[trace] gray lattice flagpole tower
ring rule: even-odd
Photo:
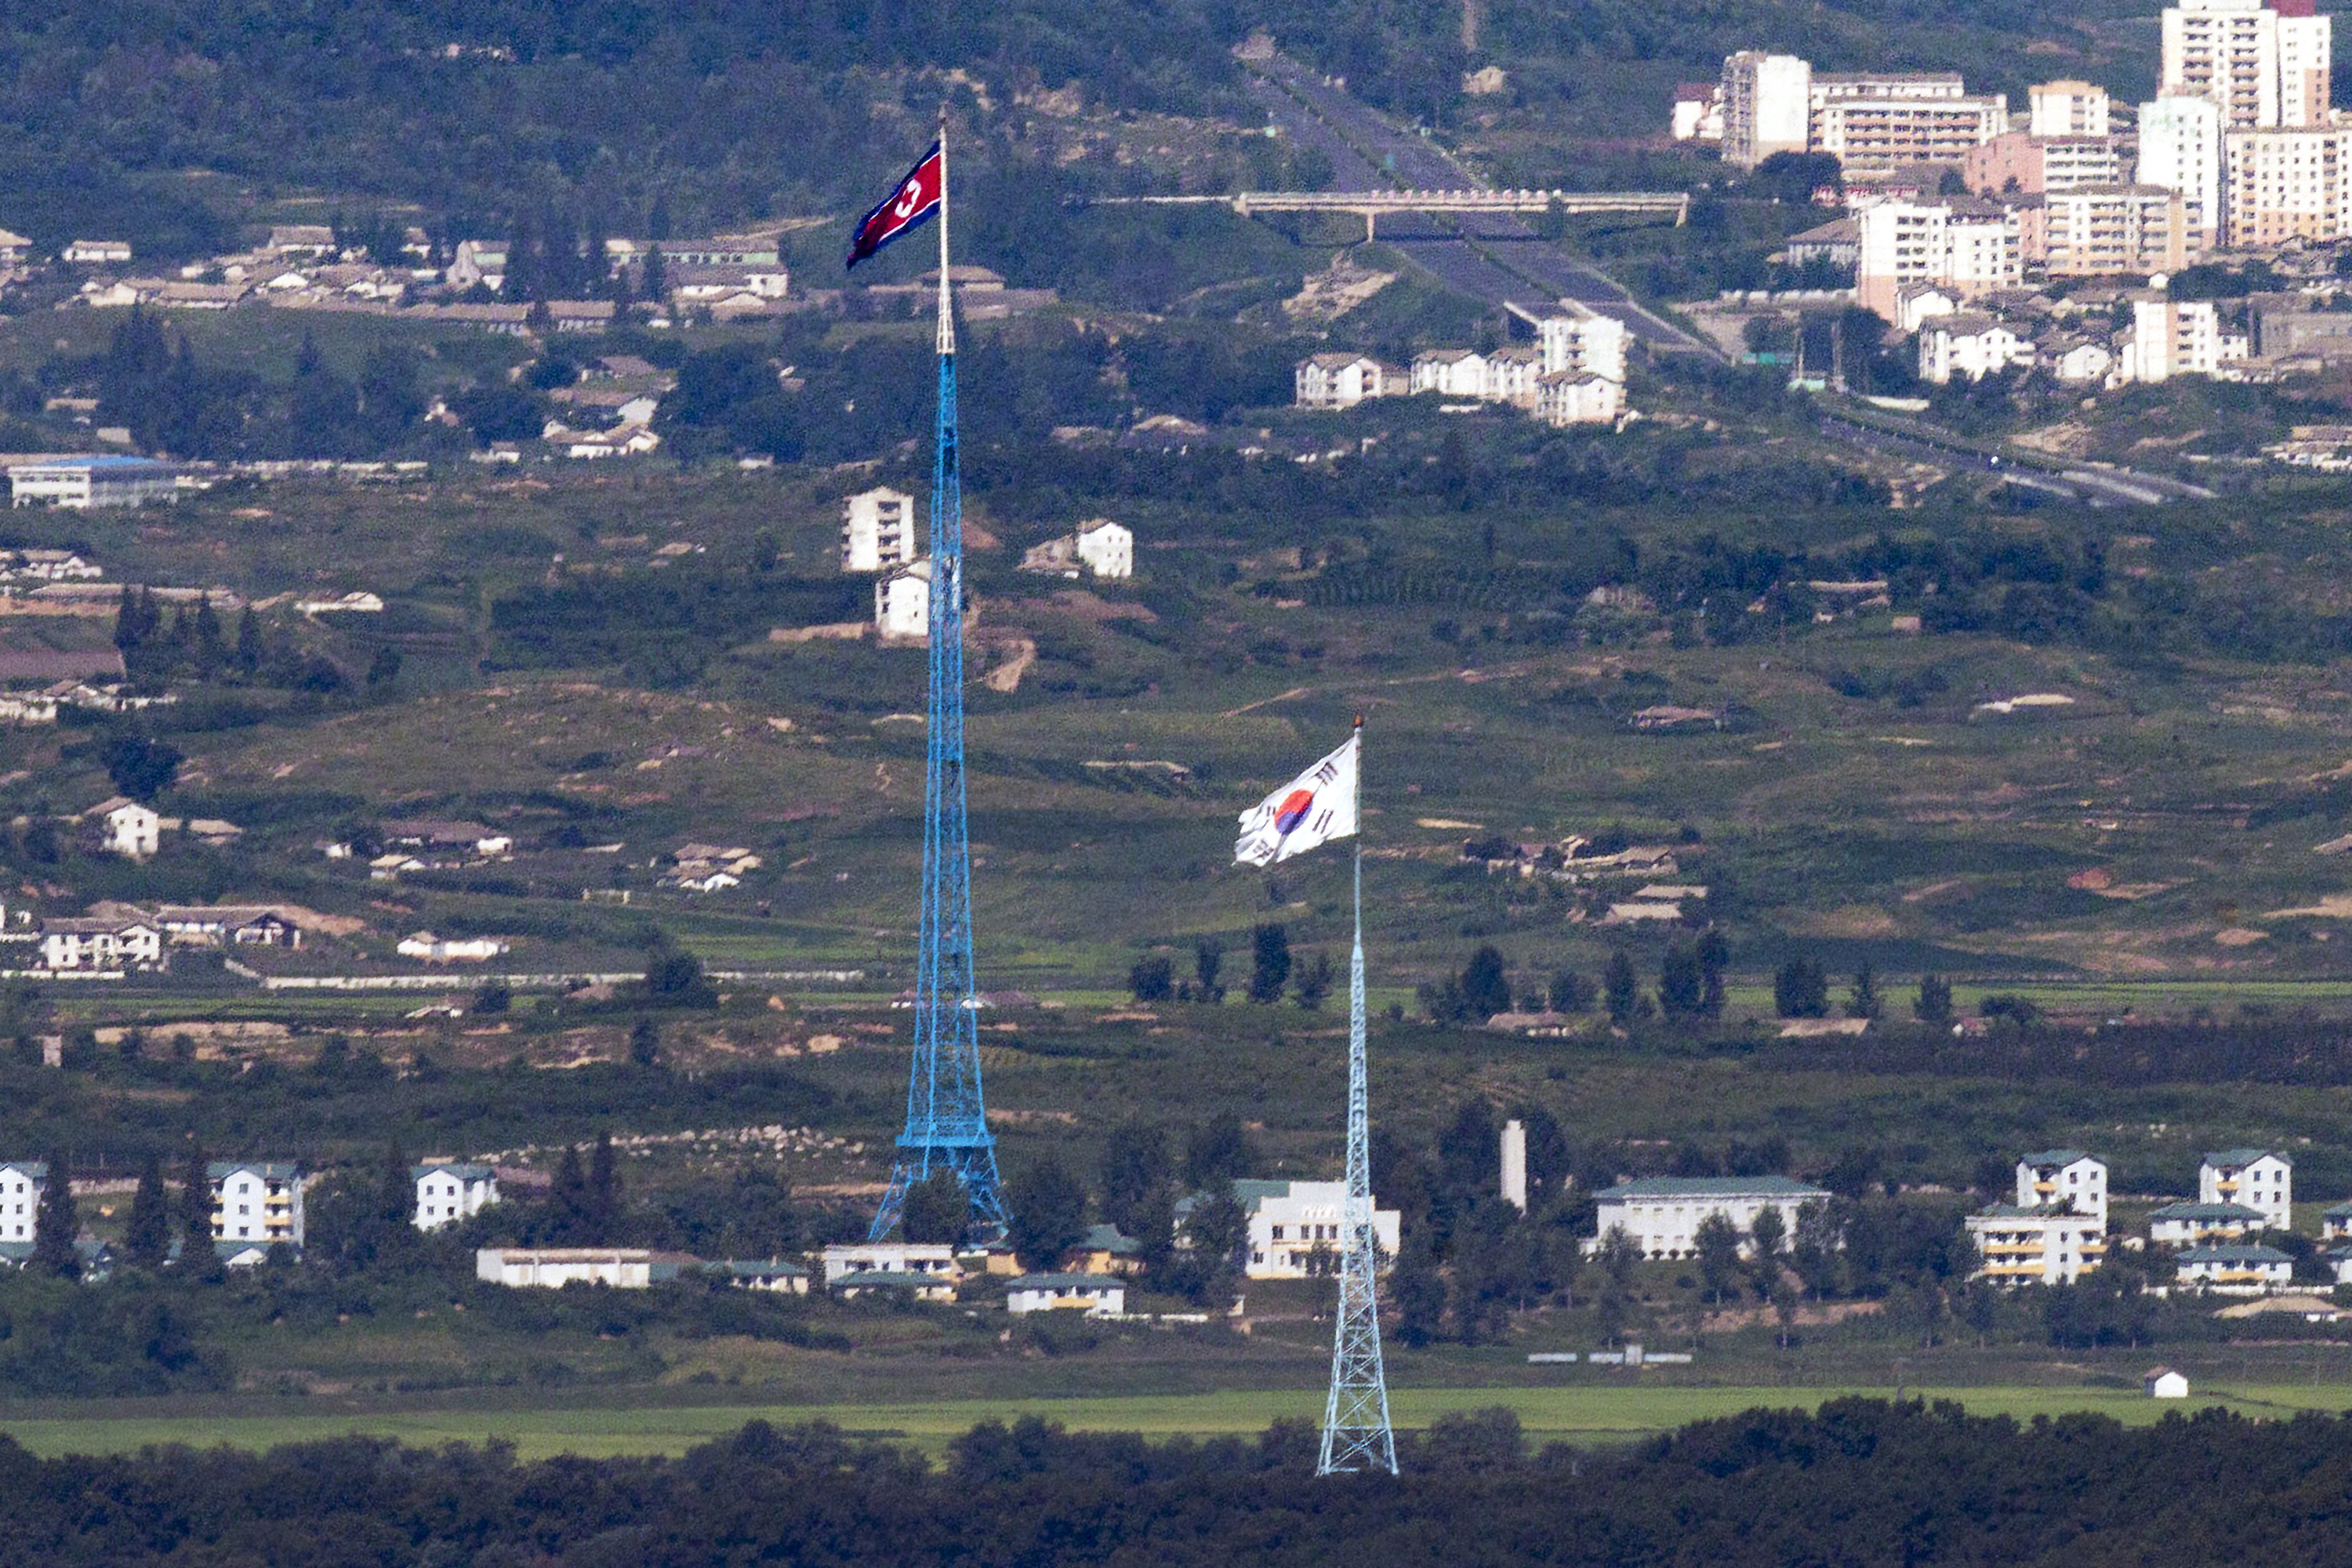
[[[969,839],[965,779],[962,619],[963,592],[955,343],[949,267],[946,122],[943,110],[940,125],[940,161],[938,419],[931,507],[931,574],[929,601],[929,677],[922,908],[914,1005],[914,1039],[905,1130],[899,1136],[891,1181],[870,1227],[869,1239],[881,1240],[899,1222],[908,1189],[942,1168],[952,1171],[965,1188],[973,1228],[1001,1235],[1007,1220],[982,1089],[971,931]]]
[[[1360,719],[1357,777],[1359,837],[1354,859],[1354,937],[1350,964],[1349,1059],[1345,1192],[1342,1207],[1343,1251],[1339,1280],[1330,1378],[1318,1468],[1318,1476],[1375,1469],[1395,1474],[1397,1468],[1387,1394],[1376,1291],[1377,1248],[1369,1163],[1365,979],[1361,924],[1360,782],[1362,772]]]

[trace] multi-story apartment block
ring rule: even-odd
[[[44,1161],[0,1161],[0,1259],[20,1262],[30,1257],[37,1238],[41,1196],[47,1183],[47,1166]]]
[[[2261,1211],[2271,1226],[2283,1230],[2291,1227],[2292,1157],[2283,1152],[2248,1147],[2204,1153],[2200,1168],[2199,1202],[2209,1204],[2237,1204]]]
[[[2234,247],[2270,247],[2293,239],[2334,240],[2352,232],[2352,127],[2293,130],[2230,130],[2222,135],[2222,239]]]
[[[1384,395],[1383,365],[1370,356],[1342,353],[1326,353],[1299,361],[1295,368],[1295,402],[1297,407],[1339,409]]]
[[[2103,1161],[2084,1152],[2074,1149],[2055,1149],[2022,1154],[2015,1169],[2016,1205],[2022,1209],[2062,1209],[2094,1219],[2104,1228],[2107,1215],[2107,1169]]]
[[[845,503],[841,561],[843,572],[873,574],[908,563],[915,558],[915,529],[912,496],[886,488],[877,488],[849,497]]]
[[[2162,64],[2159,92],[2164,95],[2205,98],[2220,106],[2226,129],[2263,129],[2324,124],[2327,114],[2332,32],[2329,18],[2316,15],[2310,0],[2185,0],[2162,13]]]
[[[264,1247],[283,1243],[300,1248],[305,1234],[302,1173],[295,1164],[275,1162],[213,1162],[206,1171],[212,1188],[212,1226],[215,1241],[244,1242]]]
[[[2154,186],[2108,184],[2045,194],[2026,252],[2028,260],[2039,260],[2052,277],[2111,277],[2168,274],[2185,266],[2190,251],[2184,200],[2178,193]]]
[[[1981,1259],[1979,1276],[2004,1285],[2071,1283],[2103,1265],[2106,1252],[2105,1220],[2045,1207],[1996,1204],[1965,1220],[1965,1227]]]
[[[2221,361],[2220,324],[2215,306],[2210,301],[2176,301],[2164,295],[2150,294],[2134,298],[2132,339],[2126,347],[2126,379],[2156,384],[2183,374],[2214,375]],[[2233,1192],[2221,1196],[2200,1184],[2200,1203],[2246,1202]]]
[[[1800,1207],[1806,1203],[1826,1201],[1832,1194],[1819,1187],[1782,1177],[1745,1179],[1646,1178],[1624,1182],[1596,1194],[1597,1235],[1587,1249],[1595,1251],[1612,1230],[1622,1228],[1645,1258],[1677,1258],[1696,1256],[1697,1227],[1711,1216],[1721,1215],[1740,1232],[1742,1255],[1751,1252],[1749,1238],[1757,1217],[1768,1208],[1779,1211],[1784,1236],[1794,1236]]]
[[[1538,327],[1543,374],[1570,373],[1594,375],[1622,383],[1626,377],[1628,334],[1624,322],[1612,317],[1596,315],[1581,317],[1547,317]]]
[[[2183,196],[2189,225],[2198,232],[2197,247],[2201,250],[2218,243],[2223,219],[2221,110],[2217,103],[2203,98],[2163,97],[2139,106],[2137,183],[2174,190]]]
[[[1811,70],[1809,62],[1796,57],[1745,51],[1726,58],[1721,79],[1722,156],[1725,163],[1747,170],[1777,153],[1802,153],[1808,149],[1811,96]]]
[[[1897,295],[1906,286],[1924,283],[1945,286],[1962,300],[2018,285],[2022,276],[2021,222],[2015,212],[1980,201],[1969,200],[1933,204],[1886,200],[1864,208],[1856,217],[1861,236],[1856,283],[1862,305],[1891,321],[1896,318]]]
[[[1971,150],[2009,130],[2008,104],[2005,96],[1975,97],[1934,92],[1900,90],[1865,94],[1860,91],[1822,90],[1822,83],[1844,79],[1816,78],[1810,129],[1810,149],[1836,156],[1848,179],[1885,178],[1906,164],[1961,163]],[[1959,85],[1956,77],[1934,79],[1935,87]],[[1885,79],[1858,79],[1874,88],[1885,86]]]
[[[1969,150],[1962,159],[1962,174],[1970,190],[1979,195],[2033,194],[2123,183],[2124,160],[2120,142],[2113,138],[2077,135],[2041,139],[2015,130]]]
[[[2079,80],[2063,79],[2036,85],[2029,89],[2029,133],[2036,139],[2109,136],[2110,100],[2105,88]]]
[[[487,1165],[452,1162],[415,1165],[410,1172],[416,1196],[412,1222],[418,1230],[430,1231],[470,1216],[500,1201],[495,1170]]]

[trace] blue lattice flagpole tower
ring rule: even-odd
[[[1339,1282],[1330,1376],[1318,1468],[1318,1475],[1370,1470],[1397,1471],[1387,1392],[1376,1292],[1377,1247],[1369,1162],[1365,980],[1361,922],[1361,853],[1360,837],[1354,858],[1354,935],[1350,963],[1349,1055],[1345,1185],[1341,1221],[1343,1248]],[[1361,773],[1360,751],[1355,785],[1360,792]]]
[[[945,111],[940,125],[938,221],[940,238],[937,440],[930,510],[931,542],[928,627],[929,653],[923,891],[914,1006],[914,1038],[905,1129],[898,1138],[892,1179],[870,1227],[869,1239],[881,1240],[898,1223],[908,1189],[943,1168],[954,1172],[965,1189],[973,1228],[1001,1234],[1006,1221],[992,1134],[987,1128],[978,1048],[965,775],[962,619],[964,599],[954,332],[950,277]]]

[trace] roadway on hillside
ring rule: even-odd
[[[1646,309],[1607,275],[1555,243],[1539,239],[1525,222],[1507,215],[1489,215],[1461,237],[1384,234],[1384,242],[1448,286],[1496,305],[1516,306],[1532,315],[1551,314],[1562,299],[1623,321],[1634,337],[1656,352],[1697,352],[1715,356],[1713,347]],[[1280,56],[1252,65],[1252,92],[1286,133],[1330,157],[1337,190],[1487,189],[1486,184],[1432,140],[1407,130],[1296,62]],[[1500,259],[1481,247],[1480,241],[1508,247]]]

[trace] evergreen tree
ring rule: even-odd
[[[1595,1000],[1594,986],[1586,976],[1569,970],[1563,970],[1553,975],[1547,995],[1548,1005],[1552,1011],[1568,1014],[1582,1014],[1590,1011]]]
[[[137,647],[141,635],[138,615],[138,603],[131,584],[125,584],[121,587],[118,599],[113,641],[118,649],[127,654]]]
[[[1100,1188],[1106,1217],[1129,1236],[1138,1236],[1146,1208],[1167,1189],[1174,1173],[1166,1131],[1160,1126],[1133,1116],[1112,1131],[1103,1148],[1100,1168]]]
[[[645,300],[657,307],[666,304],[667,297],[667,266],[658,243],[648,247],[642,262],[638,291]]]
[[[201,1148],[191,1147],[184,1163],[180,1212],[183,1268],[207,1272],[215,1262],[212,1186],[206,1160]]]
[[[1878,992],[1875,976],[1870,966],[1865,963],[1855,975],[1845,1008],[1848,1017],[1863,1019],[1874,1019],[1880,1016],[1884,1005]]]
[[[1719,929],[1709,927],[1700,939],[1697,949],[1702,982],[1699,1013],[1705,1018],[1717,1019],[1721,1017],[1726,1001],[1725,977],[1729,956],[1727,944]]]
[[[591,1209],[587,1177],[576,1146],[567,1144],[560,1161],[550,1194],[554,1227],[562,1242],[573,1245],[590,1244]]]
[[[621,1227],[624,1194],[609,1132],[599,1132],[591,1159],[588,1182],[588,1197],[593,1245],[612,1246]]]
[[[1008,1185],[1005,1200],[1012,1215],[1005,1238],[1024,1266],[1037,1272],[1052,1269],[1064,1253],[1086,1238],[1086,1193],[1077,1177],[1050,1153],[1020,1171]]]
[[[1310,955],[1307,963],[1296,971],[1292,984],[1293,997],[1300,1008],[1318,1011],[1328,995],[1336,981],[1336,968],[1328,953],[1318,952]]]
[[[1776,1014],[1783,1018],[1819,1018],[1827,1015],[1827,980],[1822,966],[1801,956],[1791,958],[1776,972],[1774,988]]]
[[[907,1243],[920,1245],[953,1245],[961,1242],[969,1223],[970,1203],[966,1188],[951,1168],[944,1165],[934,1170],[925,1181],[911,1184],[906,1195],[901,1215],[902,1233]]]
[[[1507,970],[1502,954],[1491,945],[1481,945],[1460,975],[1460,987],[1466,1016],[1481,1023],[1496,1014],[1509,1010],[1511,1004]]]
[[[1954,1016],[1950,983],[1939,974],[1929,973],[1922,975],[1917,996],[1914,1005],[1915,1016],[1923,1023],[1933,1025],[1948,1025]]]
[[[629,1038],[629,1052],[632,1062],[638,1067],[650,1068],[658,1064],[661,1051],[660,1029],[649,1019],[640,1019],[633,1026]]]
[[[1691,1020],[1702,1016],[1705,998],[1705,973],[1696,947],[1678,941],[1670,945],[1663,959],[1657,994],[1658,1007],[1667,1020],[1679,1022]]]
[[[217,669],[225,658],[226,650],[218,616],[207,594],[200,596],[194,624],[194,657],[199,674],[208,676]]]
[[[1192,1130],[1187,1141],[1184,1161],[1184,1174],[1187,1186],[1197,1193],[1215,1184],[1245,1177],[1257,1159],[1255,1146],[1237,1116],[1229,1111],[1217,1113]]]
[[[171,1236],[171,1215],[160,1157],[151,1154],[143,1163],[127,1223],[124,1240],[125,1259],[132,1266],[152,1270],[162,1267],[168,1257]]]
[[[1389,1280],[1388,1296],[1398,1315],[1397,1337],[1406,1346],[1418,1348],[1440,1337],[1446,1293],[1434,1255],[1423,1240],[1416,1238],[1407,1243],[1400,1253]]]
[[[61,1152],[52,1152],[48,1157],[46,1179],[37,1205],[35,1240],[30,1267],[35,1273],[67,1279],[79,1278],[81,1268],[75,1245],[79,1230],[76,1203],[71,1190],[69,1168]]]
[[[1201,1000],[1211,1003],[1222,1003],[1226,989],[1220,982],[1224,949],[1223,943],[1214,938],[1202,938],[1195,947],[1195,967]]]
[[[1276,921],[1258,924],[1253,930],[1253,970],[1248,987],[1248,998],[1254,1004],[1269,1005],[1279,999],[1287,984],[1292,961],[1286,927]]]
[[[257,672],[263,655],[262,639],[255,611],[249,604],[242,612],[237,629],[236,647],[236,662],[242,672],[249,678]]]
[[[1605,1005],[1612,1024],[1622,1027],[1634,1021],[1641,999],[1638,982],[1630,956],[1623,949],[1614,952],[1604,973],[1603,984]]]

